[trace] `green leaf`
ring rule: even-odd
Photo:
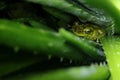
[[[105,51],[106,56],[107,60],[110,70],[112,78],[112,80],[119,80],[120,78],[120,73],[119,75],[120,71],[120,38],[118,37],[114,37],[116,36],[112,37],[114,36],[110,37],[108,37],[103,40],[102,42],[104,51]]]
[[[65,43],[65,39],[58,33],[51,31],[41,29],[31,28],[22,24],[21,24],[14,22],[6,20],[0,20],[0,44],[3,44],[11,47],[15,47],[17,46],[18,48],[27,50],[32,51],[34,52],[35,50],[38,54],[51,55],[60,57],[64,57],[69,59],[78,60],[80,61],[84,59],[83,58],[80,53],[79,50],[78,50],[73,47],[66,44]]]
[[[28,73],[29,74],[19,75],[21,76],[17,75],[19,76],[9,77],[4,80],[106,80],[109,76],[110,75],[109,72],[108,67],[105,65],[97,66],[99,65],[92,65],[90,66],[74,67],[65,69],[61,69],[57,70],[49,71],[45,73],[34,73],[34,72],[30,74]]]

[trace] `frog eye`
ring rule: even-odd
[[[85,30],[84,28],[84,32],[87,34],[91,34],[93,32],[92,29],[86,28]]]
[[[98,32],[101,36],[103,33],[103,31],[99,30],[98,31]]]

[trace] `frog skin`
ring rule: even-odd
[[[88,23],[82,24],[84,23],[75,22],[72,27],[72,31],[75,35],[86,38],[87,39],[93,40],[98,42],[105,34],[105,31],[101,28],[96,25]]]

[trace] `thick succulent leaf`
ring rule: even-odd
[[[110,75],[109,72],[108,67],[105,65],[97,66],[99,65],[93,65],[89,66],[75,67],[64,69],[55,70],[44,73],[34,73],[34,72],[29,74],[29,73],[27,74],[15,76],[13,77],[5,78],[5,80],[104,80],[108,79],[109,75]]]
[[[21,49],[26,49],[34,52],[35,51],[39,53],[37,54],[43,54],[56,56],[60,57],[64,57],[66,58],[80,61],[83,60],[83,56],[80,54],[79,50],[75,49],[74,47],[70,46],[69,45],[65,43],[65,39],[59,34],[55,32],[52,32],[47,30],[31,28],[26,26],[22,24],[16,23],[11,21],[5,20],[0,20],[0,44],[2,44],[7,45],[12,47],[16,47],[16,46]]]
[[[102,42],[104,51],[105,51],[106,56],[107,60],[111,73],[113,79],[111,80],[119,80],[120,78],[120,73],[119,75],[120,71],[120,38],[118,37],[107,37],[109,38],[105,38]]]
[[[95,15],[88,12],[84,10],[83,9],[83,8],[78,7],[75,5],[70,3],[69,0],[24,0],[27,1],[32,2],[44,5],[52,7],[59,9],[68,13],[70,13],[78,17],[81,21],[86,22],[91,22],[97,24],[101,26],[108,26],[112,24],[108,24],[111,22],[111,18],[107,17],[102,15],[96,16]]]

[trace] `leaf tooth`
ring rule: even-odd
[[[69,61],[70,65],[73,61],[71,60]]]
[[[103,64],[104,65],[108,64],[104,61]]]
[[[63,59],[65,58],[61,57],[60,58],[60,62],[63,62]]]
[[[100,66],[102,67],[104,65],[103,62],[100,62],[99,65]]]
[[[37,55],[39,53],[37,51],[33,51],[33,54]]]
[[[21,49],[17,46],[14,47],[14,52],[16,53]]]
[[[48,55],[48,59],[49,61],[52,57],[52,55]]]
[[[98,63],[91,63],[91,67],[94,66],[98,66]]]

